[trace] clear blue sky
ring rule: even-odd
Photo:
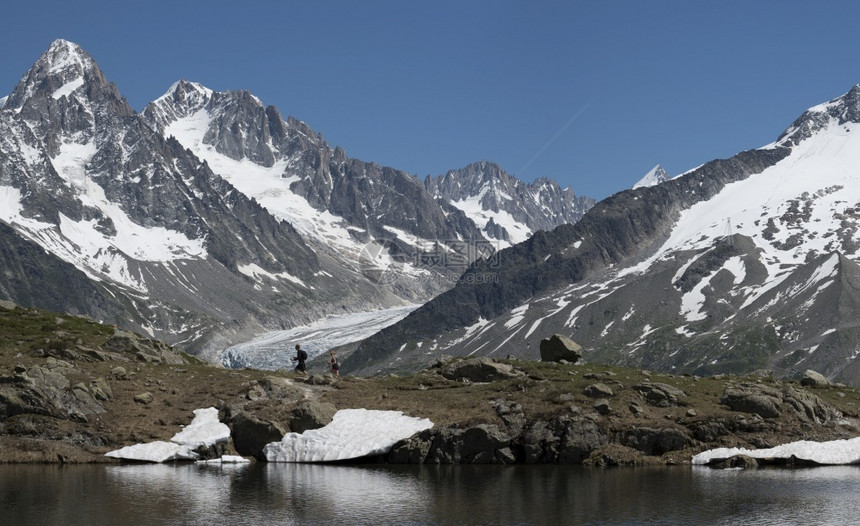
[[[582,195],[602,198],[629,187],[658,162],[674,175],[708,161],[772,142],[804,109],[843,94],[860,81],[860,2],[807,1],[466,1],[205,1],[54,1],[6,3],[0,21],[0,96],[7,95],[54,38],[64,38],[82,45],[138,112],[182,77],[218,90],[247,89],[282,112],[302,120],[353,157],[402,169],[417,175],[437,175],[475,161],[489,160],[527,181],[546,175]]]

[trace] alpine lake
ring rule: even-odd
[[[362,524],[384,525],[641,524],[852,524],[860,517],[860,500],[856,496],[860,481],[860,468],[854,466],[720,470],[696,466],[624,468],[589,468],[577,466],[518,465],[514,466],[446,466],[281,464],[270,463],[222,464],[173,463],[169,464],[85,465],[0,465],[0,525],[159,525]]]

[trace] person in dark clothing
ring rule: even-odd
[[[334,351],[330,351],[330,360],[331,372],[335,377],[339,377],[339,364],[336,355]]]
[[[300,344],[295,345],[296,352],[296,356],[291,358],[291,360],[297,362],[297,364],[294,370],[297,372],[302,372],[307,378],[308,374],[306,368],[306,361],[308,357],[307,352],[300,348]]]

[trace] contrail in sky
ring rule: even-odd
[[[568,122],[546,143],[539,150],[519,171],[518,174],[521,177],[524,172],[558,137],[562,135],[569,126],[589,107],[592,101],[588,101]]]

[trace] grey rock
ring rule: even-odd
[[[302,433],[307,430],[321,428],[331,422],[337,410],[333,404],[315,401],[308,401],[303,403],[291,412],[290,428],[291,432]]]
[[[90,383],[90,390],[95,398],[100,401],[107,401],[113,399],[113,391],[106,379],[102,378],[98,378]]]
[[[764,418],[773,418],[778,417],[781,413],[781,408],[782,396],[777,390],[751,387],[744,387],[742,388],[727,388],[721,398],[721,403],[729,406],[732,410],[756,414]]]
[[[816,395],[804,389],[797,389],[789,385],[784,387],[782,391],[783,399],[783,406],[791,408],[798,419],[803,422],[822,424],[838,421],[843,417],[842,413],[829,404],[826,403]]]
[[[491,402],[497,414],[505,424],[508,432],[511,436],[519,436],[526,425],[527,421],[521,404],[503,399],[498,399]]]
[[[597,448],[610,442],[607,436],[595,422],[588,419],[572,419],[564,420],[563,437],[558,450],[557,462],[561,464],[580,464]]]
[[[559,362],[563,360],[572,363],[576,363],[582,356],[582,347],[578,344],[567,337],[559,334],[556,334],[549,338],[541,340],[540,345],[540,356],[542,361],[546,361]]]
[[[273,376],[266,377],[258,381],[255,385],[264,395],[264,396],[273,400],[279,400],[287,402],[296,401],[300,400],[305,397],[307,393],[306,389],[296,385],[290,379],[282,377]]]
[[[729,406],[732,410],[753,413],[765,418],[774,418],[787,411],[800,421],[821,424],[839,420],[843,415],[832,406],[824,402],[817,396],[803,389],[798,389],[790,385],[786,385],[781,389],[751,384],[745,384],[741,386],[727,388],[724,393],[721,402]]]
[[[438,434],[438,430],[423,430],[415,435],[404,440],[402,440],[393,445],[386,458],[389,463],[396,464],[423,464],[426,462],[435,438]]]
[[[0,419],[20,414],[30,413],[83,422],[87,421],[89,415],[102,413],[106,410],[94,397],[86,385],[80,383],[73,386],[66,375],[75,372],[69,363],[49,357],[44,364],[28,368],[16,366],[11,376],[0,377]]]
[[[798,389],[790,385],[783,386],[782,389],[755,384],[744,384],[740,386],[726,388],[720,402],[727,405],[733,410],[756,414],[764,418],[775,418],[787,411],[800,421],[820,424],[839,420],[842,416],[841,412],[824,402],[817,396],[803,389]]]
[[[473,358],[459,359],[448,362],[439,371],[442,376],[448,379],[457,380],[464,378],[471,382],[489,382],[522,376],[523,373],[508,364],[498,362],[488,357],[471,357]]]
[[[597,399],[593,405],[593,408],[601,415],[609,415],[612,411],[612,409],[609,401],[605,399]]]
[[[145,392],[135,395],[133,398],[134,402],[140,404],[146,405],[151,404],[154,399],[154,395],[150,392]]]
[[[820,387],[826,387],[830,385],[830,383],[824,375],[812,370],[806,370],[803,375],[800,381],[801,385],[805,386]]]
[[[643,416],[646,412],[645,408],[641,406],[638,402],[632,401],[628,406],[629,411],[636,416]]]
[[[179,352],[159,341],[148,339],[127,331],[117,330],[114,335],[105,342],[103,348],[110,352],[133,356],[140,361],[151,363],[164,363],[173,365],[186,364],[186,360]]]
[[[632,388],[642,394],[649,405],[660,407],[671,407],[683,404],[687,397],[686,393],[682,390],[664,383],[650,382],[645,382],[639,384],[633,385]]]
[[[332,385],[337,382],[337,378],[327,374],[313,374],[303,381],[305,383],[319,386],[324,385]]]
[[[263,399],[266,397],[265,391],[261,388],[257,386],[253,386],[246,394],[246,397],[251,401],[255,401]]]
[[[265,461],[263,449],[266,444],[282,440],[286,433],[284,427],[277,422],[263,420],[245,412],[241,411],[231,417],[227,422],[231,429],[231,435],[236,452],[244,456],[251,456],[260,461]]]
[[[726,422],[721,419],[710,419],[705,421],[700,421],[693,423],[688,426],[692,431],[695,439],[704,442],[716,442],[719,438],[730,434],[730,429]]]
[[[745,468],[743,469],[755,468],[759,466],[759,462],[753,457],[746,455],[737,455],[724,459],[712,459],[707,465],[714,468],[721,469],[728,469]]]
[[[606,398],[614,396],[614,393],[611,388],[606,385],[602,383],[597,383],[586,386],[583,390],[583,393],[587,396],[594,398]]]
[[[423,431],[394,445],[386,458],[389,463],[432,464],[500,464],[513,463],[517,460],[510,446],[511,440],[509,436],[494,425],[482,424],[464,429],[454,428],[431,429]]]
[[[635,428],[624,432],[623,445],[636,449],[648,455],[661,455],[668,452],[682,449],[686,447],[690,444],[690,437],[682,430],[675,428],[666,428],[662,429],[648,428]]]
[[[558,425],[554,426],[551,422],[543,420],[538,420],[533,422],[529,429],[524,432],[522,436],[523,449],[525,454],[524,463],[528,464],[549,463],[556,463],[558,458],[561,432],[557,429]]]
[[[557,464],[579,464],[585,459],[597,448],[609,442],[609,436],[602,431],[596,422],[590,419],[575,416],[573,417],[559,417],[549,421],[540,420],[533,422],[531,427],[522,435],[522,441],[525,457],[523,461],[528,464],[540,463]]]

